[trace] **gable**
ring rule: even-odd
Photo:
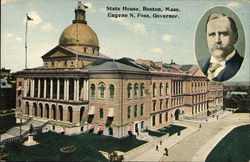
[[[203,73],[201,69],[200,68],[196,68],[198,69],[193,73],[192,77],[193,76],[206,77]]]
[[[57,57],[63,57],[68,56],[60,51],[56,51],[53,55],[53,53],[49,56],[50,58]]]
[[[76,55],[70,51],[63,48],[59,46],[57,46],[51,50],[44,55],[43,54],[42,59],[58,58],[65,57],[71,57]]]

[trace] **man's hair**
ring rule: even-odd
[[[237,35],[237,27],[235,22],[231,17],[227,16],[224,14],[212,14],[208,17],[206,25],[206,33],[207,31],[207,26],[208,22],[215,19],[222,18],[223,17],[228,18],[228,19],[230,22],[230,24],[232,31],[236,33]]]

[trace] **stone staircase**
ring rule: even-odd
[[[26,122],[24,122],[24,125],[17,126],[12,128],[5,133],[3,134],[1,134],[1,139],[0,144],[1,144],[14,141],[20,139],[20,135],[21,133],[23,138],[24,137],[29,134],[30,125],[32,124],[33,126],[33,130],[36,131],[41,129],[50,122],[48,121],[40,121],[32,119],[31,119]]]

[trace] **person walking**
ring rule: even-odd
[[[30,126],[29,133],[32,133],[33,131],[33,125],[31,124]]]
[[[167,148],[163,149],[165,150],[165,155],[168,156],[168,149]]]
[[[158,149],[158,145],[156,145],[156,151],[160,150]]]

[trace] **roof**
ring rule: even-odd
[[[86,68],[90,70],[89,71],[101,70],[102,71],[127,71],[136,72],[134,71],[139,72],[145,72],[145,70],[142,70],[142,69],[131,66],[121,63],[116,60],[98,60],[96,61]]]
[[[63,57],[76,57],[77,54],[79,58],[88,58],[97,59],[101,58],[105,59],[109,59],[110,57],[107,56],[102,54],[96,55],[86,55],[86,53],[77,52],[77,51],[67,48],[63,46],[57,46],[55,47],[48,52],[42,56],[42,59],[51,59],[51,57],[50,56],[54,54],[57,51],[59,51],[63,53],[64,55]],[[57,57],[52,57],[55,58]],[[59,56],[61,57],[63,56]]]

